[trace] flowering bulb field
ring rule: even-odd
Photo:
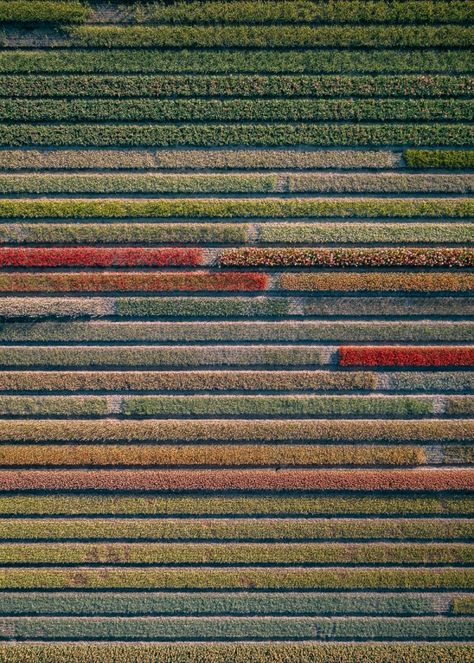
[[[470,0],[61,0],[0,0],[0,663],[466,663],[474,658],[474,59],[474,3]]]

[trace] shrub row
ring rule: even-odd
[[[311,466],[413,466],[426,464],[426,456],[424,450],[418,447],[393,446],[377,446],[367,447],[316,445],[204,445],[200,444],[175,447],[168,445],[161,446],[155,445],[120,446],[102,445],[46,445],[42,446],[6,445],[0,447],[0,464],[5,467],[39,466],[43,467],[126,466],[144,467],[148,466],[171,467],[177,466],[252,467],[281,466],[288,467]]]
[[[419,74],[409,75],[352,76],[348,75],[252,75],[238,74],[234,76],[210,75],[205,76],[187,75],[142,75],[116,76],[103,75],[76,75],[60,76],[43,75],[0,76],[1,96],[11,101],[18,97],[39,98],[46,104],[45,97],[73,97],[80,108],[88,108],[77,97],[114,97],[122,101],[128,97],[140,97],[140,106],[145,102],[143,97],[152,97],[154,107],[165,108],[163,100],[158,103],[159,98],[194,97],[251,97],[250,104],[254,104],[258,96],[278,98],[278,106],[282,103],[281,97],[368,97],[371,103],[372,97],[422,97],[425,103],[427,97],[446,97],[467,96],[474,91],[474,85],[470,76],[437,75],[428,77]],[[58,102],[62,104],[60,111],[65,112],[74,102]],[[178,107],[185,107],[185,103],[181,100]],[[133,102],[132,108],[137,108],[137,103]],[[169,106],[176,109],[175,102]],[[195,98],[192,103],[200,103]],[[92,109],[97,101],[92,101]]]
[[[474,373],[465,371],[453,372],[439,372],[435,371],[431,372],[391,372],[388,377],[390,389],[398,391],[423,392],[445,393],[446,392],[458,392],[465,393],[474,391]]]
[[[98,175],[76,174],[72,175],[54,174],[0,175],[0,193],[167,193],[221,193],[276,192],[280,189],[277,175],[253,173],[249,175],[215,174],[186,174],[174,175],[159,173],[157,174]],[[469,176],[435,176],[432,191],[469,192]],[[422,177],[414,175],[413,178]]]
[[[455,169],[470,169],[474,168],[474,150],[405,150],[403,154],[405,161],[410,168],[432,168]]]
[[[461,447],[456,446],[452,447],[450,446],[445,448],[444,455],[444,462],[448,465],[455,465],[468,464],[472,465],[474,462],[474,451],[471,446]]]
[[[0,273],[0,292],[68,292],[77,291],[94,292],[117,291],[239,291],[256,291],[265,290],[268,286],[268,276],[261,272],[155,272],[151,273],[141,272],[68,272],[62,273],[52,272],[48,273],[40,272]],[[144,262],[149,258],[144,248],[139,253],[146,256]],[[63,256],[70,251],[63,249],[59,251]],[[43,254],[49,250],[40,249]],[[52,255],[47,257],[54,261]],[[95,257],[91,253],[91,261]]]
[[[298,321],[292,320],[265,322],[112,322],[103,321],[93,322],[38,322],[27,325],[20,323],[3,323],[0,327],[0,342],[78,342],[121,342],[140,341],[144,342],[253,341],[337,341],[422,341],[426,343],[433,341],[474,341],[474,331],[470,322],[402,321],[328,321],[312,320]],[[345,380],[357,380],[360,387],[369,380],[369,374],[331,374],[319,372],[315,374],[300,373],[301,381],[314,380],[313,384],[330,384],[331,380],[337,380],[342,389]],[[278,384],[281,379],[291,381],[291,374],[281,374],[273,379],[269,373],[259,373],[261,384]],[[254,373],[237,375],[226,373],[229,384],[237,384],[236,380],[245,380],[246,387],[251,388]],[[207,373],[201,373],[199,379],[205,380],[207,384],[217,384],[221,381]],[[178,375],[172,378],[161,373],[162,386],[170,379],[177,385],[181,379]],[[195,381],[191,374],[183,377],[191,385]],[[148,378],[158,381],[158,376]],[[136,378],[128,374],[132,381]]]
[[[88,169],[99,170],[160,168],[166,170],[174,169],[189,170],[241,169],[245,170],[264,169],[363,168],[395,168],[400,166],[400,155],[390,151],[374,150],[282,150],[262,149],[264,150],[211,148],[200,150],[137,150],[105,149],[101,150],[59,149],[36,150],[32,149],[0,151],[0,170],[21,170],[28,169],[49,170]]]
[[[99,244],[104,245],[117,243],[130,244],[150,244],[155,243],[170,244],[201,244],[208,243],[223,244],[248,243],[249,228],[247,224],[230,223],[115,223],[72,223],[68,224],[54,223],[0,224],[0,243],[79,244]],[[451,234],[460,237],[462,242],[469,242],[470,233],[464,230],[464,224],[444,224],[446,241],[452,241]],[[188,255],[199,254],[199,250],[187,251]],[[424,229],[424,224],[418,224],[420,234]],[[429,236],[429,230],[423,236]],[[440,238],[436,233],[435,238]]]
[[[470,73],[472,69],[470,50],[444,50],[426,48],[422,50],[338,50],[334,49],[290,50],[185,50],[144,50],[139,47],[135,49],[109,50],[109,48],[93,50],[84,49],[4,50],[0,53],[0,73],[10,73],[37,74],[41,72],[50,73],[100,73],[144,74],[149,73],[198,73],[202,74],[233,73],[237,74],[258,72],[275,74],[294,73],[340,74],[357,72],[379,74],[406,73],[457,74]]]
[[[27,540],[68,539],[75,540],[140,539],[170,541],[177,540],[264,540],[328,540],[379,539],[395,540],[418,539],[454,541],[471,538],[474,526],[468,519],[433,519],[427,518],[403,519],[298,519],[267,518],[247,519],[187,519],[101,518],[47,519],[7,518],[0,521],[0,530],[3,540],[23,539]],[[429,612],[436,611],[433,606]]]
[[[474,287],[474,275],[468,274],[454,274],[447,272],[442,272],[407,274],[402,272],[392,273],[377,272],[345,273],[336,273],[327,272],[316,274],[306,273],[284,274],[280,276],[280,289],[296,291],[396,291],[419,291],[423,292],[436,291],[471,291]]]
[[[243,564],[251,566],[255,564],[278,564],[286,566],[298,564],[383,564],[418,565],[435,564],[439,566],[472,562],[472,548],[465,544],[429,543],[370,543],[274,543],[270,545],[263,543],[101,543],[54,543],[9,543],[0,545],[0,560],[2,564],[22,563],[26,564],[87,564],[92,561],[96,564],[144,564],[148,565],[175,564]]]
[[[58,41],[58,46],[83,47],[134,48],[138,47],[199,48],[231,47],[243,49],[250,48],[312,48],[337,44],[340,48],[361,47],[381,48],[386,47],[430,48],[439,47],[470,47],[473,39],[473,30],[469,27],[449,25],[440,27],[394,26],[244,26],[161,26],[157,27],[139,26],[124,27],[116,26],[96,26],[88,25],[71,28],[69,32],[69,39],[66,43]]]
[[[287,266],[299,266],[306,267],[313,266],[336,267],[468,267],[474,266],[474,250],[466,248],[336,248],[327,249],[319,248],[261,248],[252,247],[246,248],[226,249],[220,252],[218,260],[221,266],[264,266],[268,267]],[[301,274],[289,276],[285,275],[282,279],[295,278],[303,279],[307,277]],[[350,232],[351,224],[346,224],[346,229]],[[303,234],[300,241],[306,240]],[[316,277],[311,273],[310,278]],[[293,238],[297,234],[293,231]],[[337,279],[339,275],[332,278]]]
[[[170,218],[231,218],[316,217],[358,217],[367,218],[390,217],[411,218],[415,217],[438,218],[462,218],[474,216],[474,201],[468,198],[431,198],[427,199],[407,198],[368,198],[364,199],[352,198],[304,198],[296,199],[274,198],[257,199],[253,198],[201,199],[197,198],[140,200],[112,199],[105,200],[95,199],[88,200],[74,199],[59,200],[29,199],[24,200],[6,199],[0,200],[0,217],[33,219],[46,217],[53,218]]]
[[[203,264],[203,252],[199,249],[165,248],[142,248],[116,247],[112,249],[85,247],[71,248],[0,248],[0,267],[46,267],[69,266],[104,267],[113,266],[129,267],[138,266],[197,266]],[[75,278],[77,274],[70,277]]]
[[[461,596],[453,598],[452,612],[456,614],[464,614],[462,613],[470,614],[474,614],[474,606],[473,601],[471,596]]]
[[[5,397],[0,397],[0,416],[35,416],[40,415],[48,417],[57,416],[106,416],[109,412],[109,405],[106,398],[89,396],[83,397],[65,397],[61,396],[45,397],[22,397],[9,396]],[[5,449],[4,446],[0,451],[0,460]]]
[[[226,441],[285,442],[289,441],[362,442],[461,442],[469,440],[474,432],[474,422],[470,420],[341,420],[258,420],[254,421],[238,420],[172,420],[128,421],[112,419],[104,421],[76,420],[22,420],[0,421],[0,442],[49,442],[53,441],[74,442],[170,442]]]
[[[468,396],[461,396],[457,397],[451,397],[447,399],[446,407],[446,411],[448,415],[467,416],[472,416],[474,413],[474,401],[472,397]]]
[[[411,318],[415,316],[443,316],[451,320],[455,317],[463,317],[474,314],[474,307],[471,303],[471,297],[426,296],[404,297],[371,296],[363,297],[357,294],[357,297],[336,295],[338,296],[321,296],[305,300],[304,307],[305,315],[330,316],[345,316],[352,319],[356,316],[369,316],[379,318],[383,316],[405,316]],[[141,314],[141,308],[135,305],[134,310]]]
[[[213,99],[139,100],[91,100],[66,99],[62,100],[0,100],[0,121],[7,122],[21,118],[21,122],[130,122],[237,122],[242,121],[265,122],[377,121],[426,121],[449,122],[470,120],[474,111],[474,103],[468,100],[441,99],[431,100],[372,99],[368,100],[340,99],[315,99],[295,100],[285,99],[235,99],[227,100]]]
[[[333,174],[327,175],[319,173],[309,174],[292,174],[288,176],[288,187],[291,192],[351,193],[357,192],[397,193],[401,192],[412,193],[420,192],[469,193],[474,190],[474,176],[468,175],[407,174],[391,173],[375,174],[371,173],[355,174]],[[11,180],[15,181],[15,176],[11,176]],[[5,180],[1,177],[0,184]]]
[[[293,193],[301,192],[320,193],[468,193],[473,190],[472,175],[458,175],[436,174],[431,176],[414,174],[406,175],[392,173],[380,175],[369,173],[351,175],[347,174],[336,174],[326,175],[321,173],[306,175],[269,174],[253,173],[249,175],[215,174],[209,175],[200,174],[190,175],[177,174],[115,175],[97,175],[77,174],[71,175],[43,174],[39,175],[0,175],[0,191],[5,194],[12,193],[202,193],[280,193],[288,190]],[[236,167],[246,167],[245,162],[237,163],[241,158],[236,156]],[[264,167],[270,167],[269,159]],[[213,153],[209,153],[206,158],[211,158]],[[337,166],[338,157],[333,159]]]
[[[91,12],[85,3],[73,0],[64,1],[10,0],[4,1],[0,2],[0,23],[25,23],[29,24],[40,23],[72,23],[85,21],[90,16]]]
[[[356,372],[302,371],[283,371],[269,370],[209,371],[137,372],[121,371],[111,372],[105,371],[93,372],[75,371],[71,372],[33,371],[0,371],[0,391],[116,391],[132,392],[137,391],[203,391],[207,390],[224,391],[240,390],[249,391],[295,391],[371,390],[376,388],[377,381],[375,374]]]
[[[171,5],[156,3],[149,7],[141,8],[137,11],[131,10],[122,14],[121,21],[136,21],[142,23],[154,22],[162,24],[220,24],[235,23],[239,24],[270,23],[349,23],[457,23],[474,22],[473,11],[468,2],[435,2],[431,1],[415,2],[340,2],[329,4],[309,1],[297,2],[287,2],[283,5],[279,2],[252,2],[241,0],[237,2],[216,1],[194,4],[191,14],[188,2],[182,1]]]
[[[30,594],[11,592],[2,592],[1,615],[47,615],[52,613],[59,615],[128,615],[260,615],[355,615],[359,614],[374,615],[425,615],[440,614],[444,611],[437,601],[426,594],[364,593],[352,593],[281,592],[263,593],[240,592],[231,594],[208,592],[181,593],[175,592],[160,593],[156,592],[97,593],[77,592],[72,593],[58,592],[35,592]],[[457,614],[464,614],[469,600],[468,596],[456,595],[451,599]]]
[[[113,515],[154,516],[233,516],[292,516],[361,516],[452,516],[471,516],[474,510],[474,500],[468,496],[421,496],[414,495],[366,496],[353,495],[339,496],[311,496],[303,495],[296,497],[284,496],[214,495],[180,495],[83,495],[68,494],[44,495],[22,494],[0,495],[0,514],[8,516],[88,516]]]
[[[433,414],[433,402],[431,398],[422,397],[350,396],[292,396],[172,396],[150,397],[132,397],[124,399],[122,413],[131,417],[212,416],[241,416],[245,417],[260,416],[304,416],[309,417],[336,416],[424,416]],[[0,401],[0,414],[2,402],[16,397],[2,397]]]
[[[311,223],[286,222],[257,224],[259,243],[279,243],[308,245],[326,243],[430,243],[455,243],[469,244],[474,242],[474,232],[472,224],[453,223],[391,223],[387,222],[363,223],[352,222],[348,223],[315,222]],[[12,230],[8,225],[3,226],[5,241],[18,241],[20,237],[26,237],[26,241],[35,241],[34,235],[30,240],[30,235],[35,233],[35,224],[19,225]],[[259,252],[255,255],[264,256],[287,255],[281,251]],[[61,228],[60,224],[53,226],[49,225],[49,232],[45,235],[48,239],[52,232],[51,228]],[[80,225],[75,225],[76,233],[84,232]],[[115,226],[107,224],[107,229]],[[71,233],[67,233],[68,242]],[[249,250],[245,255],[251,255]],[[59,237],[61,231],[57,230]],[[0,238],[2,229],[0,226]],[[225,256],[230,255],[226,251]]]
[[[473,574],[469,569],[453,568],[437,568],[435,573],[432,568],[312,568],[253,568],[249,567],[229,568],[162,568],[116,568],[112,567],[98,568],[4,568],[0,570],[0,588],[5,589],[129,589],[247,589],[251,587],[257,589],[425,589],[469,589]],[[465,659],[459,658],[460,663],[465,663]],[[222,658],[223,663],[227,663],[228,659]],[[334,658],[335,662],[340,663],[340,659]],[[426,658],[427,662],[432,663],[432,659]],[[366,663],[371,663],[372,659],[368,658]],[[407,663],[412,663],[412,659],[407,659]],[[313,663],[315,659],[307,659]],[[187,662],[189,658],[182,659]]]
[[[410,145],[463,146],[471,144],[474,139],[474,130],[470,124],[392,124],[345,124],[341,123],[331,124],[193,124],[166,125],[148,124],[17,124],[0,124],[0,146],[79,146],[103,147],[112,146],[211,147],[216,145],[227,146],[290,146],[297,145],[328,146],[403,146]]]
[[[44,317],[66,317],[70,318],[81,317],[100,317],[114,314],[115,307],[115,303],[113,299],[57,298],[2,298],[0,301],[0,318],[12,319],[19,318],[27,318],[34,319]]]
[[[100,367],[114,366],[121,367],[141,367],[145,369],[163,366],[204,366],[261,365],[278,366],[317,365],[322,363],[320,347],[303,345],[263,346],[259,345],[249,346],[250,345],[208,346],[103,346],[74,347],[64,346],[41,347],[7,346],[0,347],[0,366],[5,367],[51,366]]]
[[[361,365],[366,366],[448,366],[452,365],[465,366],[474,365],[474,347],[445,347],[435,346],[429,347],[391,346],[365,347],[361,346],[341,346],[339,350],[339,362],[341,366]]]
[[[430,469],[405,470],[351,470],[253,469],[242,469],[156,470],[1,470],[0,475],[0,489],[5,491],[16,490],[105,490],[136,491],[221,491],[226,490],[259,491],[325,490],[374,491],[468,491],[474,488],[474,473],[468,469]]]
[[[195,640],[207,641],[244,640],[248,641],[264,639],[268,641],[290,639],[295,641],[316,638],[322,640],[340,640],[344,638],[359,641],[370,639],[374,641],[393,640],[421,640],[454,641],[469,638],[472,633],[473,621],[468,619],[448,618],[427,618],[414,620],[407,618],[350,618],[336,619],[300,617],[286,618],[232,617],[227,619],[207,617],[196,618],[150,617],[123,619],[99,617],[77,619],[65,617],[49,617],[45,618],[31,617],[27,619],[8,617],[2,619],[3,638],[22,640],[40,639],[45,641],[66,639],[70,641],[92,639],[97,641],[114,639],[129,640],[179,641],[183,642]]]

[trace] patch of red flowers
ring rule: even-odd
[[[377,346],[373,347],[353,346],[341,346],[339,350],[339,365],[344,366],[448,366],[452,365],[463,366],[474,366],[474,347],[426,346],[422,347],[414,346]]]

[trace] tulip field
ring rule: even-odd
[[[474,3],[469,0],[61,0],[0,0],[0,663],[468,663],[474,656],[474,169]]]

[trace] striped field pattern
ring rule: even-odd
[[[143,2],[0,0],[0,663],[469,663],[474,652],[474,303],[474,62],[474,6],[471,0],[159,0]]]

